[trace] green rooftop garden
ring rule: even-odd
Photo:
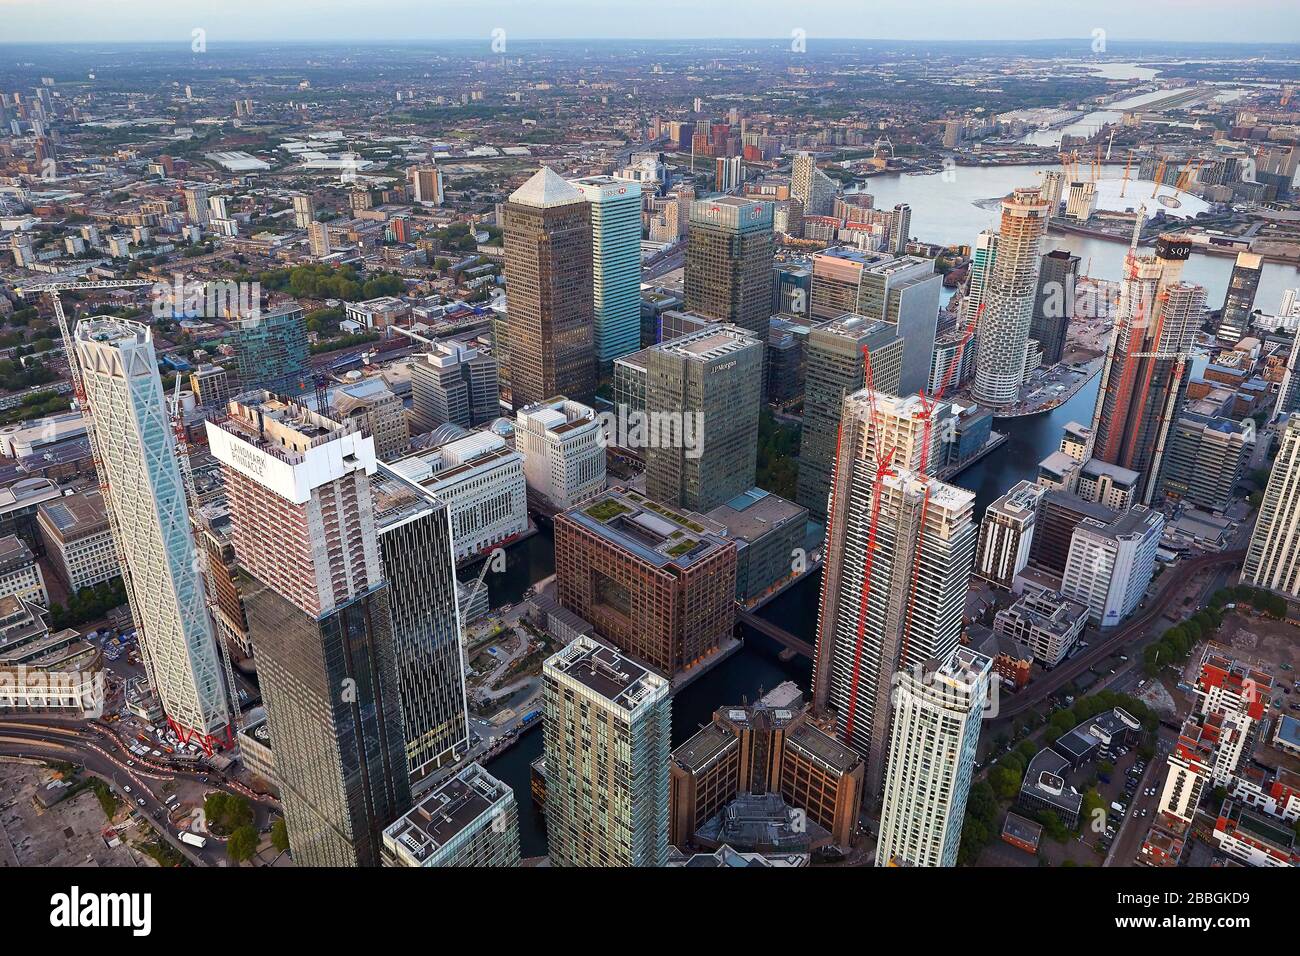
[[[606,522],[622,514],[629,512],[630,508],[615,499],[606,499],[597,502],[585,509],[585,513],[596,520]]]

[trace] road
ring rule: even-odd
[[[239,784],[225,781],[205,771],[180,770],[131,754],[117,735],[104,725],[75,718],[50,715],[5,715],[0,721],[0,756],[25,757],[72,763],[109,782],[120,798],[143,816],[163,840],[196,866],[228,866],[224,843],[213,839],[202,849],[180,842],[170,817],[172,810],[155,792],[166,784],[189,783],[195,800],[206,790],[218,789],[231,794],[248,797],[263,816],[278,808],[278,803]]]
[[[1234,550],[1207,555],[1180,562],[1163,575],[1159,592],[1148,601],[1148,606],[1106,638],[1096,641],[1083,653],[1076,655],[1032,683],[1023,691],[1001,705],[998,720],[1014,717],[1032,708],[1070,683],[1108,656],[1120,650],[1161,618],[1190,576],[1206,569],[1239,563],[1245,556],[1245,550]]]
[[[1135,864],[1143,842],[1155,817],[1167,765],[1167,757],[1174,743],[1174,733],[1161,725],[1157,733],[1155,755],[1147,764],[1120,828],[1104,861],[1103,866],[1131,866]],[[1149,789],[1154,789],[1156,793],[1149,795],[1145,792]],[[1145,809],[1146,816],[1138,816]]]
[[[649,282],[661,277],[666,274],[682,267],[684,263],[685,252],[684,243],[677,248],[657,260],[652,260],[644,266],[643,281]]]

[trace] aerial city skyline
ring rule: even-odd
[[[1172,868],[1200,869],[1231,889],[1235,873],[1300,864],[1300,191],[1300,26],[1290,5],[1251,4],[1275,29],[1233,24],[1224,4],[1199,4],[1157,41],[1150,10],[1109,34],[1107,2],[1074,14],[1065,32],[1022,3],[992,4],[984,34],[949,43],[909,22],[892,40],[818,39],[843,17],[812,9],[805,27],[760,2],[743,25],[669,2],[689,24],[660,39],[567,30],[503,4],[470,10],[445,41],[370,42],[371,23],[341,42],[342,4],[290,5],[315,25],[270,36],[285,11],[252,11],[238,30],[167,33],[185,12],[141,2],[96,38],[83,35],[103,12],[54,39],[45,3],[16,3],[0,69],[0,796],[5,865],[258,869],[704,867],[979,870],[1124,869],[1103,887],[1172,887]],[[542,4],[555,17],[593,17],[591,3]],[[882,5],[882,24],[905,23],[898,4]]]

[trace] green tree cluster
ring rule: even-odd
[[[245,824],[236,828],[231,834],[227,842],[227,854],[234,863],[242,863],[253,858],[257,852],[259,841],[259,834],[256,828],[251,824]]]
[[[340,350],[380,339],[378,332],[368,331],[346,335],[315,343],[311,347],[311,354],[318,354]]]
[[[1263,614],[1279,620],[1285,620],[1288,615],[1288,606],[1286,600],[1278,594],[1246,585],[1239,585],[1218,590],[1209,598],[1209,606],[1216,610],[1222,609],[1226,603],[1246,604]]]
[[[208,828],[215,835],[232,835],[243,826],[251,826],[254,820],[253,808],[248,799],[242,796],[216,791],[207,796],[204,803],[204,813]]]
[[[272,825],[271,832],[271,842],[274,849],[278,852],[283,853],[289,849],[289,839],[286,822],[283,817],[277,817]]]
[[[988,781],[978,781],[972,785],[968,797],[958,854],[958,866],[972,866],[985,848],[997,834],[996,822],[999,811],[999,803],[993,787]]]
[[[77,626],[101,619],[112,609],[128,603],[124,583],[120,577],[115,577],[109,581],[81,589],[70,599],[66,609],[62,604],[55,603],[50,607],[51,627],[55,630]]]
[[[57,380],[59,376],[45,366],[42,362],[34,360],[26,365],[11,359],[0,359],[0,389],[7,391],[17,391],[45,384]],[[47,341],[47,347],[51,344]]]
[[[1222,621],[1222,613],[1211,601],[1211,606],[1200,611],[1165,631],[1158,640],[1144,648],[1144,669],[1147,674],[1153,676],[1165,665],[1185,660],[1197,643],[1216,632]]]
[[[797,427],[783,424],[777,421],[770,409],[764,408],[760,411],[756,483],[759,487],[790,500],[794,499],[797,485],[798,465],[797,459],[800,443],[800,431]]]

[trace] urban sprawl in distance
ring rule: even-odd
[[[369,6],[394,38],[306,40],[185,25],[153,1],[104,5],[77,27],[77,2],[4,6],[17,34],[0,51],[0,865],[28,867],[1295,867],[1300,864],[1300,62],[1296,14],[1269,3],[1196,4],[1176,37],[1104,29],[1107,15],[1061,14],[1035,38],[982,36],[972,7],[961,39],[848,40],[758,2],[748,28],[773,39],[724,39],[714,12],[672,5],[680,35],[634,41],[645,7],[604,39],[542,39],[546,3],[494,5],[480,36],[399,40],[403,22]],[[1252,42],[1229,43],[1238,6],[1277,14]],[[83,36],[111,14],[130,24]]]

